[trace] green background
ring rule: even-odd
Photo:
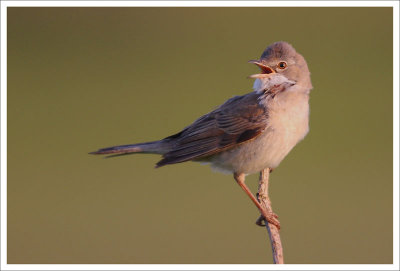
[[[154,164],[161,158],[151,155],[136,155],[107,159],[86,154],[101,147],[159,139],[174,133],[233,96],[251,92],[252,80],[245,78],[258,70],[246,60],[258,58],[267,45],[280,40],[289,41],[308,61],[314,87],[311,96],[310,134],[290,154],[272,174],[270,192],[274,210],[280,217],[286,263],[392,263],[392,8],[8,8],[8,263],[272,263],[266,230],[253,225],[259,212],[230,176],[214,172],[205,166],[192,162],[154,169]],[[255,192],[258,176],[249,176],[247,183]]]

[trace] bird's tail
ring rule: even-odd
[[[130,154],[137,153],[144,153],[159,154],[163,154],[169,151],[170,147],[169,143],[162,140],[158,141],[126,145],[115,146],[111,147],[103,148],[89,154],[105,154],[111,155],[107,157],[110,157]]]

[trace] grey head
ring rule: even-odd
[[[288,79],[295,82],[308,90],[312,88],[309,69],[307,64],[303,56],[296,52],[296,51],[289,43],[282,41],[276,42],[266,48],[262,54],[259,60],[253,60],[249,61],[249,62],[257,65],[260,69],[261,73],[250,76],[252,78],[257,78],[263,81],[263,78],[267,78],[274,74],[274,73],[283,75]]]

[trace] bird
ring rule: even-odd
[[[263,219],[280,229],[280,223],[276,214],[272,211],[262,207],[245,183],[245,176],[267,169],[272,170],[276,168],[297,143],[303,139],[309,131],[309,98],[312,87],[310,72],[306,61],[302,55],[295,50],[293,46],[284,41],[278,41],[268,46],[257,60],[248,61],[259,68],[259,72],[248,77],[254,79],[253,91],[241,96],[234,96],[212,111],[202,116],[176,134],[155,141],[102,148],[89,154],[106,155],[112,157],[136,153],[146,153],[162,155],[162,159],[156,164],[156,168],[168,165],[190,161],[200,162],[210,164],[213,169],[227,173],[231,173],[238,184],[250,198],[259,210]]]

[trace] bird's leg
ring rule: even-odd
[[[260,172],[259,184],[257,196],[258,202],[260,202],[262,206],[266,209],[267,209],[267,212],[272,214],[275,218],[279,218],[278,217],[272,210],[271,203],[268,192],[269,190],[269,175],[272,170],[273,169],[266,169]],[[261,216],[257,219],[256,224],[260,226],[265,226],[265,224],[263,224],[264,220],[264,216]]]
[[[269,223],[274,224],[279,230],[280,228],[280,224],[278,220],[276,215],[265,208],[263,208],[256,198],[252,193],[245,183],[245,174],[241,173],[234,173],[234,178],[239,185],[250,198],[257,207],[262,215],[263,219],[266,219]]]

